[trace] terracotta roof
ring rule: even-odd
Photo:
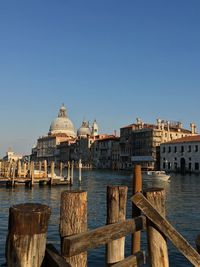
[[[133,128],[131,127],[138,125],[136,124],[132,123],[134,124],[130,124],[126,126],[121,127],[120,129],[127,128]]]
[[[118,141],[120,138],[112,135],[111,136],[107,136],[99,139],[95,139],[98,141],[103,141],[114,140]]]
[[[169,142],[163,143],[164,144],[168,144],[179,143],[194,142],[200,142],[200,135],[197,135],[193,136],[189,136],[177,139],[175,139]]]

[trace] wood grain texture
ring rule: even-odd
[[[133,178],[132,193],[133,195],[138,192],[141,192],[142,190],[142,179],[141,166],[139,165],[134,165],[133,170]],[[141,232],[139,231],[132,235],[132,246],[131,244],[132,254],[133,254],[139,251],[140,251],[141,243]],[[139,216],[140,216],[141,213],[139,209],[133,204],[132,205],[132,216],[133,218]]]
[[[108,186],[107,189],[107,224],[111,224],[116,223],[122,221],[124,221],[126,217],[126,210],[127,194],[128,188],[125,186]],[[107,264],[112,264],[120,261],[124,259],[125,241],[125,237],[120,237],[122,238],[109,242],[108,243],[106,247],[106,252]]]
[[[113,224],[108,225],[92,230],[79,234],[66,237],[63,237],[63,252],[67,258],[68,257],[75,255],[84,251],[86,251],[91,248],[95,248],[99,246],[104,245],[109,242],[116,239],[120,238],[128,234],[130,234],[136,231],[142,230],[146,228],[146,219],[144,216],[140,216],[133,219],[129,219],[125,221],[120,222]]]
[[[150,220],[147,220],[147,230],[148,248],[149,252],[150,266],[155,267],[159,266],[160,267],[169,267],[168,249],[167,245],[166,238],[157,228]],[[164,217],[166,212],[165,209],[165,193],[164,189],[160,188],[152,188],[144,191],[144,195],[156,210]]]
[[[46,235],[48,222],[51,212],[49,207],[45,205],[28,203],[26,204],[22,204],[16,205],[10,208],[9,213],[9,220],[8,233],[6,245],[6,251],[7,267],[37,267],[41,266],[45,253],[46,241]]]
[[[187,242],[181,234],[177,232],[173,226],[157,211],[154,208],[151,204],[141,193],[137,193],[131,198],[133,202],[156,226],[165,236],[171,240],[171,241],[180,252],[195,266],[200,266],[200,256],[196,250]]]
[[[61,195],[60,221],[60,225],[61,247],[61,253],[65,258],[67,262],[71,264],[72,267],[82,267],[87,266],[87,252],[84,252],[72,257],[66,257],[66,248],[64,240],[63,236],[64,237],[69,236],[81,233],[87,231],[87,192],[83,191],[64,191]]]

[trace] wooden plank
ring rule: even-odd
[[[98,229],[88,231],[83,233],[71,236],[65,237],[64,237],[62,241],[63,247],[63,253],[64,251],[66,257],[70,257],[70,256],[78,254],[84,251],[86,251],[90,248],[95,248],[101,245],[104,245],[109,242],[112,241],[139,230],[145,229],[146,225],[146,220],[144,216],[140,216],[133,219],[130,219],[125,221],[112,224],[97,228]]]
[[[181,234],[177,232],[173,226],[162,216],[157,212],[151,204],[141,193],[136,193],[131,199],[136,206],[150,219],[165,236],[171,240],[171,241],[178,250],[195,266],[200,266],[200,256],[196,250],[187,242]]]
[[[197,250],[200,255],[200,235],[198,235],[195,241],[196,247]]]
[[[44,262],[42,266],[45,267],[71,267],[71,265],[65,261],[65,260],[58,252],[55,247],[51,244],[47,244],[45,253],[45,257]]]
[[[135,254],[128,257],[124,259],[124,260],[113,265],[111,266],[114,267],[135,267],[140,266],[146,263],[146,259],[145,252],[140,251],[136,253]]]

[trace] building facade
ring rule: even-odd
[[[118,167],[118,161],[119,155],[117,155],[116,146],[118,146],[118,152],[119,150],[119,137],[114,136],[114,135],[103,135],[98,137],[92,145],[92,151],[91,149],[92,155],[92,166],[96,168],[105,169],[113,169],[114,165],[116,167]]]
[[[142,123],[141,119],[137,118],[136,123],[130,125],[126,127],[121,128],[120,143],[120,153],[121,167],[123,168],[132,167],[133,164],[140,164],[144,170],[154,170],[160,168],[160,144],[176,139],[188,136],[196,135],[196,127],[194,123],[189,124],[191,128],[190,130],[182,128],[182,123],[178,122],[171,122],[158,119],[156,124]]]
[[[160,149],[160,155],[161,169],[166,171],[179,172],[183,173],[188,172],[195,172],[199,173],[200,171],[200,135],[195,135],[197,136],[190,136],[171,141],[164,144],[161,144]]]

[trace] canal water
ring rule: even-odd
[[[172,175],[170,182],[165,182],[151,181],[149,177],[143,177],[143,188],[154,187],[164,187],[166,191],[166,196],[167,218],[172,224],[188,241],[191,245],[195,246],[195,238],[200,232],[200,176],[196,175]],[[23,186],[19,186],[13,189],[8,189],[0,185],[0,267],[5,263],[4,254],[7,230],[9,207],[15,204],[29,202],[46,204],[50,206],[52,210],[52,214],[50,219],[48,231],[48,242],[53,243],[59,250],[59,220],[60,196],[62,191],[70,188],[67,186],[63,186],[47,187],[49,186],[40,187],[37,185],[32,189],[28,189]],[[105,225],[106,219],[106,191],[107,185],[124,185],[128,186],[127,218],[131,218],[131,202],[130,200],[131,194],[132,174],[125,172],[97,171],[98,170],[83,170],[81,189],[78,184],[78,174],[75,169],[74,176],[74,184],[71,189],[79,189],[88,191],[88,228],[93,229],[97,227]],[[95,267],[105,266],[105,250],[103,246],[97,249],[89,251],[88,256],[88,266]],[[170,266],[175,267],[181,267],[192,266],[174,247],[169,241]],[[130,255],[130,236],[126,237],[126,256]],[[147,251],[146,242],[146,232],[142,233],[142,249]]]

